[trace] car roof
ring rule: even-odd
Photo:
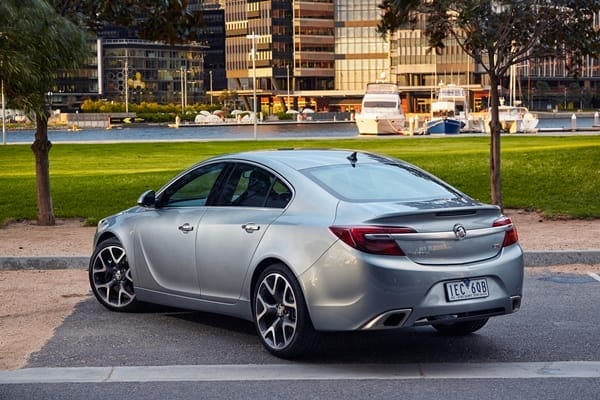
[[[371,153],[351,150],[337,149],[279,149],[277,150],[263,150],[232,154],[225,157],[230,158],[239,158],[254,161],[268,165],[274,163],[280,163],[296,170],[322,166],[335,165],[354,162],[362,163],[367,162],[399,162],[399,160],[392,159],[387,157]]]

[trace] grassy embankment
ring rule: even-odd
[[[59,217],[82,217],[93,223],[102,217],[135,204],[139,194],[148,188],[157,189],[178,172],[197,161],[219,154],[246,150],[291,147],[330,147],[366,150],[386,154],[406,160],[435,174],[473,197],[486,202],[490,201],[489,164],[489,137],[480,137],[426,138],[372,138],[316,140],[196,142],[184,143],[55,144],[50,152],[51,182],[55,215]],[[552,137],[528,136],[507,136],[502,138],[502,166],[504,207],[538,209],[551,216],[569,216],[579,218],[600,218],[600,136]],[[35,219],[36,213],[34,158],[28,145],[0,146],[0,222],[16,219]]]

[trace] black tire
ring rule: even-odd
[[[471,321],[459,322],[452,324],[438,324],[433,326],[437,331],[444,335],[449,336],[464,336],[472,333],[477,331],[483,327],[487,322],[489,318],[480,319]]]
[[[287,359],[299,357],[311,353],[318,344],[318,335],[312,325],[300,286],[291,272],[282,264],[275,264],[266,268],[257,279],[252,292],[252,303],[253,317],[257,332],[264,347],[272,354],[278,357]]]
[[[113,311],[129,312],[137,308],[138,302],[135,295],[132,275],[125,250],[119,240],[112,238],[102,242],[95,248],[90,260],[89,267],[89,280],[92,291],[98,301],[107,308]]]

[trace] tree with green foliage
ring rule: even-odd
[[[171,44],[198,40],[204,26],[203,13],[196,7],[192,7],[189,0],[156,0],[152,1],[124,0],[115,1],[109,0],[50,0],[57,12],[64,17],[93,32],[98,32],[106,25],[129,28],[136,33],[139,38],[166,42]]]
[[[7,94],[16,105],[35,117],[36,124],[35,139],[31,147],[35,158],[38,216],[38,224],[43,225],[51,225],[55,224],[50,189],[49,162],[48,156],[51,146],[47,132],[49,111],[46,105],[46,94],[51,88],[59,70],[67,70],[76,68],[87,53],[86,36],[79,28],[65,18],[60,17],[45,0],[3,0],[0,4],[0,30],[3,36],[0,40],[0,74]]]
[[[35,140],[31,147],[35,157],[38,214],[37,218],[39,225],[51,225],[55,223],[50,186],[49,152],[52,144],[48,139],[48,109],[46,103],[46,95],[54,86],[58,72],[76,69],[85,58],[91,55],[87,43],[87,35],[97,31],[107,24],[123,27],[130,27],[141,38],[163,41],[173,43],[197,39],[202,25],[202,13],[198,10],[193,11],[186,0],[172,0],[145,2],[134,0],[111,1],[82,0],[1,0],[0,5],[0,77],[5,84],[7,95],[17,107],[22,108],[35,117],[36,123]]]
[[[600,2],[596,0],[457,0],[383,0],[379,7],[383,12],[377,29],[385,37],[400,29],[422,29],[429,39],[429,45],[438,52],[443,51],[446,39],[454,40],[489,76],[491,120],[490,164],[491,198],[493,203],[502,206],[502,193],[500,167],[500,137],[501,130],[498,111],[500,97],[498,88],[502,78],[508,74],[511,67],[530,59],[555,58],[566,61],[569,71],[576,77],[586,56],[596,57],[600,56],[600,28],[594,25],[594,16],[600,12]]]

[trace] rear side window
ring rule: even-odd
[[[292,194],[291,190],[279,179],[272,173],[258,166],[250,164],[238,163],[229,175],[224,185],[219,200],[214,204],[220,206],[251,207],[278,208],[283,208],[287,205],[291,198]]]
[[[462,196],[450,187],[439,182],[429,175],[418,169],[403,165],[379,163],[359,163],[354,166],[345,164],[307,169],[303,171],[306,175],[335,196],[343,200],[357,202],[382,201],[427,201],[439,199],[451,199]]]

